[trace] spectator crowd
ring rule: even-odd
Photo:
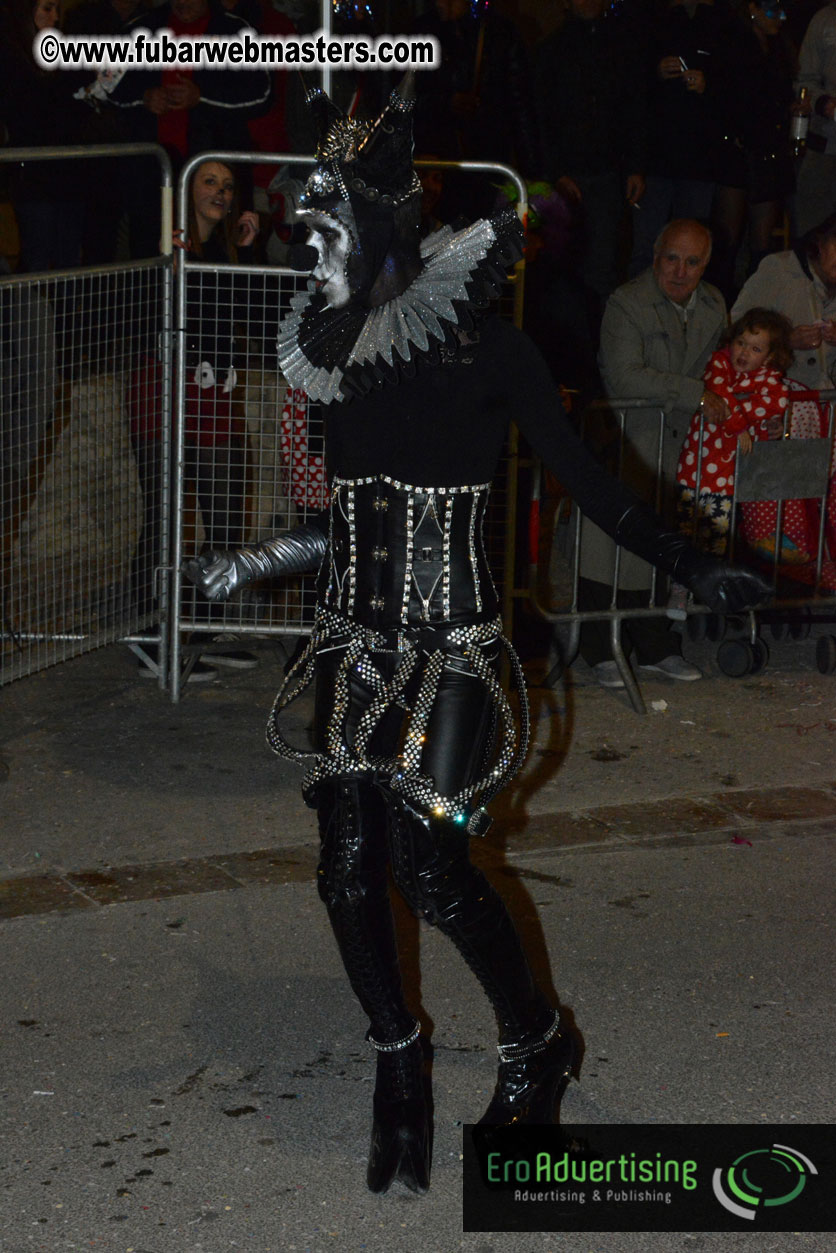
[[[744,282],[768,253],[785,249],[836,210],[836,61],[833,56],[836,4],[791,0],[785,8],[771,0],[557,0],[547,5],[550,33],[531,39],[523,4],[462,0],[402,0],[395,15],[404,29],[436,35],[442,51],[441,66],[420,76],[416,139],[419,155],[511,163],[539,191],[551,229],[536,232],[530,250],[529,329],[563,385],[597,387],[596,357],[604,305],[619,282],[650,267],[658,232],[671,219],[695,219],[712,229],[713,249],[706,276],[731,306]],[[45,71],[33,59],[32,39],[50,25],[71,34],[120,34],[139,26],[185,34],[222,34],[249,25],[268,35],[315,30],[321,17],[319,0],[164,0],[0,0],[0,122],[7,146],[29,146],[158,141],[176,166],[202,151],[307,152],[312,146],[298,75],[253,68],[232,70],[134,67],[113,73]],[[33,163],[2,169],[5,192],[18,220],[21,272],[153,255],[159,243],[154,164],[125,159],[114,178],[82,163]],[[257,210],[264,226],[255,253],[281,259],[266,243],[292,235],[292,200],[276,167],[266,163],[241,173],[243,207]],[[435,216],[440,220],[471,219],[492,209],[498,193],[492,181],[448,176]],[[336,75],[338,99],[358,115],[375,116],[393,76],[352,71]],[[383,12],[339,0],[332,5],[334,30],[379,33]]]
[[[602,394],[650,401],[664,409],[669,446],[662,469],[666,487],[700,493],[678,463],[686,437],[699,448],[706,423],[735,451],[775,432],[748,434],[728,379],[765,380],[749,363],[753,346],[764,349],[769,386],[786,401],[786,386],[830,388],[836,373],[836,0],[550,0],[548,34],[530,37],[523,0],[406,0],[385,8],[333,0],[334,32],[380,34],[396,13],[398,33],[433,34],[441,47],[441,65],[417,76],[416,156],[432,162],[484,161],[514,166],[529,187],[525,325],[561,387],[578,396],[577,411]],[[31,45],[38,31],[54,26],[72,34],[120,34],[139,27],[196,36],[231,33],[247,25],[274,36],[319,29],[320,0],[51,0],[0,0],[0,138],[10,147],[159,143],[176,171],[201,152],[306,153],[313,149],[301,77],[284,71],[128,67],[114,72],[50,72],[36,64]],[[155,160],[126,154],[107,168],[92,160],[0,162],[0,198],[12,205],[19,234],[18,271],[35,272],[153,256],[160,247],[159,176]],[[281,264],[303,231],[294,221],[299,172],[269,161],[221,170],[235,196],[235,212],[215,187],[206,192],[209,209],[246,228],[246,260]],[[464,223],[497,210],[516,194],[496,177],[437,168],[425,176],[424,230]],[[335,74],[334,96],[353,116],[374,118],[397,78],[381,71]],[[633,631],[639,663],[675,678],[697,678],[664,623]],[[607,608],[613,546],[603,540],[598,553],[590,540],[581,565],[583,608]],[[239,261],[234,238],[215,258],[221,234],[201,234],[193,222],[178,242],[192,256]],[[617,686],[606,639],[587,629],[581,652]],[[733,477],[714,471],[708,501],[715,538]],[[645,604],[645,572],[624,563],[621,582],[635,605]],[[219,506],[214,511],[227,521],[229,543],[240,533],[238,498]],[[770,323],[764,310],[786,318],[778,373]],[[636,446],[637,486],[654,453]],[[730,308],[737,330],[724,348]],[[225,435],[227,452],[238,455],[236,440]]]

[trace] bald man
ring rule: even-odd
[[[655,242],[653,266],[616,290],[607,303],[602,326],[599,365],[609,399],[648,400],[648,410],[630,411],[622,474],[649,502],[653,503],[658,450],[659,410],[665,413],[662,458],[663,488],[672,486],[682,442],[695,409],[702,407],[706,417],[719,422],[725,415],[724,401],[703,387],[703,370],[727,323],[723,295],[702,279],[711,253],[711,233],[696,220],[680,219],[668,223]],[[675,680],[692,681],[701,677],[701,671],[681,656],[681,638],[670,631],[668,620],[647,618],[624,624],[625,642],[640,667]],[[610,607],[615,549],[611,540],[592,524],[584,525],[581,571],[581,601],[583,609]],[[581,653],[603,686],[623,686],[611,654],[607,623],[587,623],[581,635]],[[648,565],[624,551],[619,573],[620,604],[646,605],[651,572]]]

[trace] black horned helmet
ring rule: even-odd
[[[414,74],[409,72],[391,94],[388,103],[373,123],[351,119],[318,87],[307,92],[306,100],[318,130],[316,165],[299,200],[299,215],[309,219],[312,233],[320,219],[328,219],[347,236],[345,274],[352,302],[376,306],[403,292],[420,271],[419,238],[421,186],[412,163],[413,144]]]

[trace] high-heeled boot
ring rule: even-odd
[[[413,1191],[425,1192],[429,1185],[431,1128],[430,1103],[417,1024],[405,1003],[389,896],[388,868],[387,813],[378,788],[364,780],[343,779],[319,785],[318,806],[322,844],[318,884],[351,986],[370,1022],[368,1038],[377,1051],[377,1071],[368,1177],[369,1187],[376,1192],[384,1192],[396,1177]]]
[[[366,1183],[373,1193],[386,1192],[396,1178],[412,1191],[423,1194],[429,1189],[431,1150],[431,1120],[424,1073],[424,1057],[417,1026],[406,1040],[390,1045],[382,1044],[368,1037],[377,1051],[377,1071],[373,1107],[374,1113]]]
[[[411,906],[452,940],[488,995],[497,1017],[500,1061],[495,1093],[482,1122],[551,1122],[561,1087],[565,1086],[574,1061],[573,1040],[557,1026],[558,1016],[537,986],[517,932],[504,902],[479,869],[470,862],[468,837],[452,823],[423,817],[404,803],[390,811],[393,873],[397,884]]]
[[[498,1125],[548,1124],[553,1122],[556,1106],[571,1076],[575,1058],[574,1038],[560,1030],[559,1015],[555,1013],[552,1026],[537,1038],[498,1045],[499,1060],[498,1075],[493,1097],[479,1124]]]

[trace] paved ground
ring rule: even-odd
[[[298,798],[298,775],[263,746],[263,723],[282,669],[280,651],[265,641],[258,668],[188,692],[176,708],[137,677],[132,655],[115,646],[5,689],[2,756],[2,1079],[0,1250],[4,1253],[92,1249],[136,1253],[200,1253],[350,1250],[519,1251],[830,1250],[833,1234],[466,1235],[461,1233],[460,1123],[478,1118],[493,1082],[492,1023],[478,986],[442,937],[402,913],[408,985],[433,1034],[436,1129],[432,1193],[419,1199],[399,1189],[376,1199],[363,1186],[372,1072],[361,1016],[348,992],[312,878],[316,854],[312,818]],[[832,859],[836,798],[831,751],[836,722],[833,680],[815,670],[811,641],[777,646],[764,674],[738,683],[719,676],[707,648],[696,651],[709,676],[698,684],[645,683],[648,716],[635,716],[623,696],[592,687],[579,669],[553,693],[534,688],[537,735],[525,774],[477,854],[513,904],[541,975],[560,997],[586,1046],[581,1075],[563,1101],[563,1122],[829,1122],[833,1110]],[[296,731],[303,736],[310,710],[299,708]]]

